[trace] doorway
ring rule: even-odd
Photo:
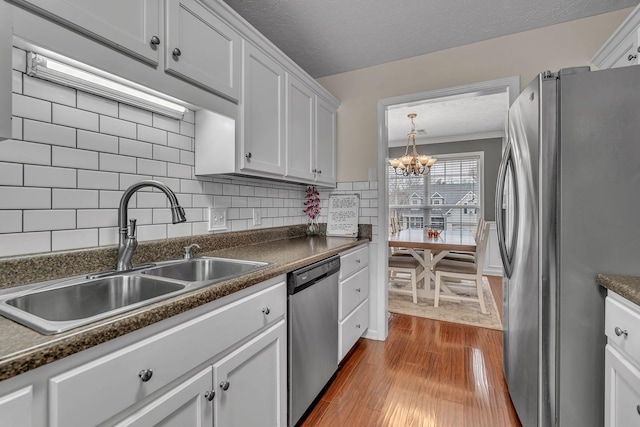
[[[387,326],[388,293],[387,286],[388,244],[387,224],[389,224],[389,186],[388,163],[390,142],[397,144],[398,138],[392,136],[398,133],[391,133],[396,125],[396,121],[411,109],[422,109],[423,112],[431,109],[432,115],[437,104],[462,105],[466,103],[474,102],[482,97],[489,97],[493,95],[506,94],[505,111],[520,92],[520,80],[518,76],[466,85],[418,93],[383,99],[378,101],[377,109],[378,125],[378,160],[377,164],[378,198],[380,202],[378,206],[379,236],[376,258],[378,267],[376,272],[378,287],[374,291],[376,295],[374,309],[374,329],[378,334],[378,339],[385,339],[388,333]],[[468,131],[443,135],[432,135],[432,141],[427,141],[428,137],[423,139],[427,143],[438,145],[447,142],[462,141],[470,135],[464,135]],[[495,129],[500,135],[504,135],[504,129]],[[485,204],[485,212],[493,207]],[[403,120],[408,131],[406,116]],[[429,132],[425,125],[425,132]]]

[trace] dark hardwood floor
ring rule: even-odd
[[[521,426],[509,397],[502,371],[502,333],[499,331],[402,315],[391,314],[389,318],[389,336],[385,342],[361,339],[344,361],[334,380],[301,426],[306,427],[367,426],[500,427]],[[490,282],[497,304],[501,305],[501,278],[491,277]]]

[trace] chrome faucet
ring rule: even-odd
[[[130,186],[124,193],[120,201],[118,213],[119,245],[116,270],[121,271],[132,270],[131,260],[137,246],[136,231],[136,219],[128,220],[128,203],[133,194],[138,190],[144,187],[154,187],[164,192],[170,202],[171,206],[172,220],[173,224],[185,222],[186,220],[184,209],[179,204],[175,193],[166,185],[160,181],[152,180],[143,180]]]

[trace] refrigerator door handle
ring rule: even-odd
[[[515,246],[517,236],[518,224],[518,187],[514,171],[513,150],[510,141],[505,150],[500,167],[496,191],[495,204],[497,230],[499,249],[505,272],[508,278],[512,276],[513,269]],[[509,242],[507,242],[507,227],[505,214],[506,210],[504,207],[504,194],[506,179],[511,170],[511,189],[512,193],[510,198],[513,202],[511,207],[514,211],[512,216],[513,222],[511,229],[511,237]]]

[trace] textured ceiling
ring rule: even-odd
[[[312,76],[316,78],[437,51],[515,33],[638,5],[638,0],[394,0],[223,0],[228,4]]]

